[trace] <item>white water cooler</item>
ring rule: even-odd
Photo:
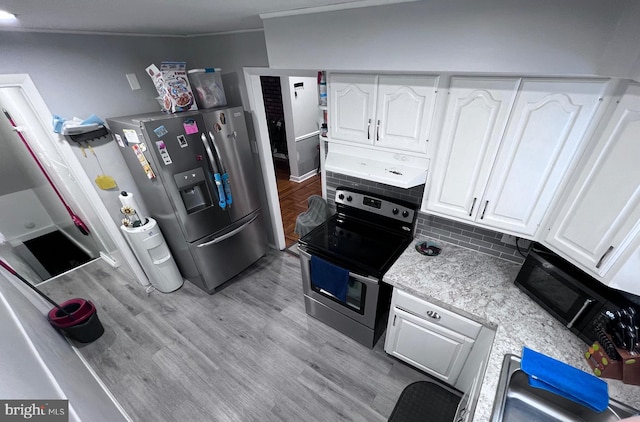
[[[121,226],[121,230],[124,232],[128,242],[146,274],[153,287],[162,292],[166,293],[174,291],[181,287],[184,281],[169,250],[165,240],[156,222],[153,218],[148,218],[147,224],[137,227],[131,227]]]

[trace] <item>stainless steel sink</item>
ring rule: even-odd
[[[610,398],[608,409],[600,413],[595,412],[586,407],[565,398],[546,391],[529,386],[528,377],[520,368],[520,357],[508,353],[504,358],[495,400],[492,415],[492,422],[518,422],[525,421],[529,422],[542,421],[575,421],[596,422],[615,421],[638,414],[636,410]]]

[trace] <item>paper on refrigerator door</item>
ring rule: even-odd
[[[123,132],[128,143],[135,144],[141,143],[140,142],[140,141],[135,130],[129,129],[123,129]]]

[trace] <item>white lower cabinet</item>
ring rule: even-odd
[[[394,288],[385,344],[385,351],[389,354],[398,358],[452,385],[455,383],[473,346],[475,339],[480,331],[481,325],[475,322]]]
[[[475,408],[475,400],[477,400],[482,383],[483,377],[485,370],[485,361],[482,361],[478,366],[473,379],[471,387],[468,391],[465,392],[458,406],[453,422],[468,422],[472,420]],[[487,354],[491,352],[488,350]]]

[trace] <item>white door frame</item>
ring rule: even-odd
[[[306,77],[317,77],[317,71],[309,70],[296,70],[243,67],[249,102],[249,111],[252,115],[259,157],[262,170],[262,177],[265,189],[275,244],[276,249],[284,250],[286,246],[275,173],[272,158],[272,154],[260,78],[262,76],[287,77],[291,76]],[[324,183],[324,173],[322,179]]]
[[[59,154],[72,176],[77,182],[82,194],[71,196],[71,192],[64,192],[70,196],[65,196],[66,200],[77,206],[77,210],[90,209],[95,213],[99,221],[88,221],[85,217],[83,220],[90,228],[100,223],[109,237],[118,250],[109,252],[119,252],[120,258],[126,262],[131,269],[136,280],[142,285],[148,285],[149,281],[138,262],[135,258],[119,229],[113,221],[106,207],[93,187],[92,183],[72,150],[70,145],[59,136],[50,130],[44,130],[48,135],[47,139],[42,141],[50,143]],[[0,88],[11,87],[19,87],[44,129],[50,128],[53,116],[33,82],[28,74],[0,74]],[[101,251],[101,256],[104,260],[112,265],[118,266],[117,260]],[[35,141],[29,144],[39,156],[42,151],[40,147]]]

